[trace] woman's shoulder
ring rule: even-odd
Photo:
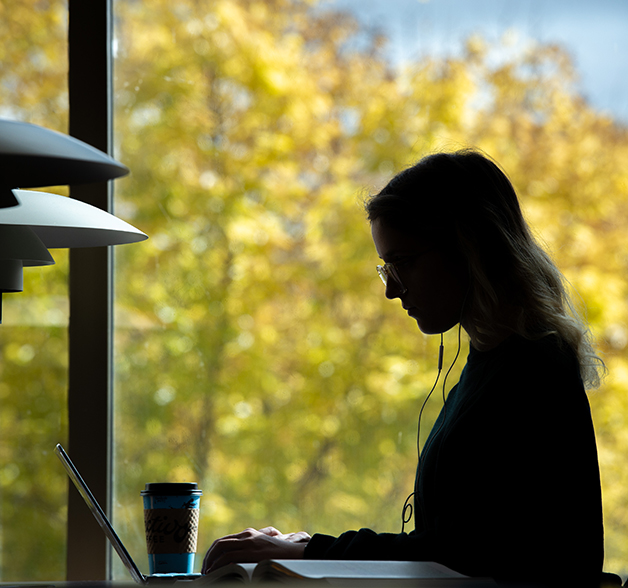
[[[567,367],[577,368],[578,363],[574,351],[556,335],[552,334],[536,338],[526,338],[517,334],[513,334],[492,349],[485,351],[479,351],[472,348],[469,357],[470,362],[481,364],[492,364],[496,367],[511,369],[515,367],[543,369],[550,369],[561,365]]]
[[[468,361],[469,373],[477,393],[501,395],[508,390],[510,398],[518,396],[541,395],[554,398],[555,402],[574,394],[585,393],[580,374],[580,368],[575,353],[554,334],[535,339],[528,339],[517,335],[513,335],[492,350],[480,352],[471,350]]]

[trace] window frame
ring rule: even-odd
[[[111,514],[113,356],[112,352],[113,330],[113,247],[70,249],[69,306],[68,431],[68,449],[106,513]],[[69,102],[69,134],[111,155],[113,143],[112,104],[112,0],[68,0]],[[70,487],[68,502],[66,580],[111,580],[111,547],[74,487]],[[113,213],[112,181],[70,187],[71,197]]]

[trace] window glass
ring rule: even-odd
[[[0,328],[0,520],[0,581],[61,580],[65,579],[65,558],[67,478],[53,452],[54,445],[67,439],[67,341],[68,307],[67,287],[68,259],[67,250],[52,250],[56,266],[23,268],[23,292],[2,295],[2,324]],[[1,67],[0,72],[0,116],[41,125],[62,132],[67,132],[68,111],[67,96],[67,2],[63,0],[25,0],[18,2],[3,2],[0,6]],[[67,194],[67,188],[51,188],[54,193]]]
[[[255,525],[334,534],[363,525],[397,533],[404,499],[413,488],[418,410],[436,375],[438,339],[422,336],[394,302],[387,301],[375,269],[377,258],[359,202],[402,168],[430,150],[475,145],[487,151],[510,173],[529,217],[580,294],[613,377],[591,398],[599,440],[606,513],[607,568],[619,572],[625,564],[626,475],[623,459],[627,450],[625,377],[628,365],[625,203],[627,140],[625,100],[618,105],[588,100],[575,51],[555,25],[555,12],[533,13],[536,2],[513,2],[509,13],[483,2],[483,25],[459,26],[472,17],[468,3],[456,3],[455,18],[436,3],[396,2],[396,19],[384,18],[383,3],[225,0],[209,3],[115,1],[115,109],[116,155],[132,172],[116,182],[116,213],[149,234],[148,242],[116,248],[115,413],[115,522],[141,567],[147,570],[140,493],[146,482],[195,481],[203,488],[198,552],[202,554],[216,537]],[[626,16],[620,3],[602,2],[575,16],[598,27]],[[422,442],[443,402],[440,387],[423,415]],[[603,60],[619,73],[625,48],[621,35]],[[457,331],[445,336],[445,367],[457,353]],[[463,340],[463,354],[446,382],[446,390],[456,381],[467,349]],[[442,29],[448,44],[429,34]]]

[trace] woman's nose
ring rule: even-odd
[[[395,278],[389,277],[387,281],[385,290],[385,294],[388,299],[392,299],[399,298],[408,291],[401,283],[399,283]]]

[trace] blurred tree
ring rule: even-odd
[[[0,329],[0,581],[65,579],[66,476],[53,457],[54,444],[67,438],[67,251],[52,251],[56,266],[24,269],[24,292],[3,296],[3,322]],[[26,0],[19,2],[0,2],[0,116],[27,121],[67,133],[67,2],[63,0]]]
[[[218,512],[226,532],[243,504],[249,504],[244,516],[259,522],[271,516],[296,524],[295,497],[313,515],[331,501],[320,487],[358,505],[349,509],[376,522],[378,517],[367,498],[393,489],[393,481],[378,468],[381,460],[390,460],[401,434],[393,406],[387,408],[390,428],[381,427],[381,402],[364,399],[373,374],[360,368],[379,355],[373,346],[364,343],[381,329],[381,306],[363,293],[380,289],[374,269],[363,264],[373,248],[354,199],[358,179],[363,181],[355,140],[345,128],[362,104],[370,82],[359,75],[372,65],[384,71],[370,56],[345,54],[342,43],[356,30],[349,19],[326,16],[312,20],[305,4],[216,2],[212,14],[195,12],[188,5],[185,20],[177,20],[182,6],[152,13],[178,40],[174,53],[168,45],[167,70],[154,75],[152,60],[164,38],[133,30],[133,20],[120,13],[120,64],[117,71],[124,104],[125,88],[134,87],[133,108],[119,114],[118,127],[131,129],[138,113],[146,113],[164,92],[161,88],[166,79],[168,103],[163,114],[121,137],[122,152],[136,144],[157,145],[148,159],[143,157],[125,187],[125,194],[160,192],[161,211],[134,197],[138,223],[154,227],[149,267],[138,272],[133,262],[119,263],[124,296],[136,294],[127,307],[148,310],[147,322],[156,326],[148,340],[141,331],[121,331],[123,357],[143,365],[120,369],[120,415],[143,414],[145,440],[131,433],[137,419],[120,420],[120,441],[128,461],[146,464],[133,487],[147,476],[146,446],[154,446],[160,472],[168,467],[162,451],[188,451],[190,474],[203,479],[208,512],[226,496],[232,497]],[[341,475],[366,462],[373,478],[364,497],[350,497],[365,480]],[[404,493],[411,487],[412,459],[399,474]],[[338,515],[346,516],[347,508],[336,498]],[[372,437],[374,446],[360,446],[363,435]],[[178,138],[162,139],[162,135],[178,128]],[[403,439],[404,447],[414,447],[412,436]],[[243,471],[256,481],[242,484]],[[125,252],[139,260],[145,251]],[[154,371],[155,362],[166,369],[161,374]],[[368,405],[365,416],[354,409]]]

